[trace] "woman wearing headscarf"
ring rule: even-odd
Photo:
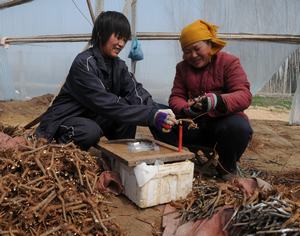
[[[252,96],[250,90],[250,85],[244,70],[241,65],[239,59],[235,56],[220,50],[226,45],[226,42],[218,38],[216,34],[218,27],[203,20],[198,20],[183,28],[180,37],[180,41],[183,53],[183,61],[177,64],[175,77],[171,94],[169,100],[169,106],[175,113],[178,116],[190,118],[198,125],[198,129],[189,129],[184,126],[183,137],[184,146],[202,146],[214,148],[218,154],[219,158],[219,164],[217,168],[220,174],[229,176],[236,173],[237,169],[236,162],[240,159],[246,148],[252,135],[252,130],[247,117],[243,111],[249,107]]]

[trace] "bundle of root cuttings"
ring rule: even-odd
[[[68,234],[81,235],[121,235],[122,233],[118,225],[114,223],[113,219],[109,217],[109,203],[101,193],[97,190],[97,183],[101,170],[98,166],[95,158],[87,153],[75,147],[72,143],[66,145],[48,144],[34,141],[26,147],[27,150],[21,152],[11,150],[1,151],[0,156],[0,235],[64,235]]]
[[[233,210],[233,214],[231,218],[224,227],[231,235],[292,235],[300,235],[300,203],[293,201],[291,194],[298,191],[298,187],[292,190],[285,189],[284,191],[280,190],[276,190],[266,193],[262,193],[258,188],[251,197],[247,196],[242,190],[231,183],[218,182],[214,180],[205,180],[195,179],[193,190],[185,200],[174,202],[171,204],[178,209],[181,214],[181,224],[191,221],[195,221],[203,219],[209,219],[224,206],[231,206]]]
[[[239,210],[233,216],[230,223],[230,230],[232,235],[236,235],[237,231],[239,235],[257,234],[255,235],[283,235],[300,235],[300,207],[294,202],[290,200],[282,198],[280,194],[275,196],[270,196],[266,199],[254,204],[248,204],[241,206]]]
[[[199,219],[210,218],[213,214],[217,212],[219,207],[226,205],[234,206],[237,207],[242,204],[245,198],[242,192],[236,187],[228,183],[217,183],[216,181],[210,180],[205,181],[201,180],[196,180],[194,184],[193,191],[185,200],[179,201],[173,204],[181,213],[181,224],[185,223],[189,221],[195,221]]]

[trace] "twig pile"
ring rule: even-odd
[[[255,233],[259,235],[262,234],[291,233],[295,233],[294,235],[300,235],[300,207],[290,200],[284,199],[279,195],[275,196],[270,196],[266,199],[254,204],[249,204],[241,206],[239,210],[238,208],[232,218],[231,225],[231,230],[238,231],[240,235],[245,235]]]
[[[278,234],[284,233],[287,235],[300,235],[300,202],[294,202],[286,188],[284,192],[277,191],[267,194],[263,194],[258,190],[249,198],[237,187],[229,183],[217,182],[213,180],[202,180],[196,179],[194,185],[192,193],[184,200],[173,203],[173,206],[177,208],[181,214],[181,224],[188,222],[211,217],[223,206],[233,206],[234,212],[231,218],[224,228],[229,230],[230,235]],[[293,192],[297,191],[297,187]]]
[[[194,184],[193,191],[185,200],[180,203],[178,202],[176,207],[181,208],[180,212],[182,213],[181,223],[185,223],[189,221],[192,221],[205,218],[210,218],[214,213],[218,211],[218,208],[225,205],[229,205],[237,207],[245,201],[243,193],[236,187],[230,184],[226,183],[218,183],[212,180],[203,181],[201,180],[196,180]]]
[[[120,235],[122,234],[119,228],[108,215],[108,204],[110,203],[105,201],[104,196],[99,193],[97,189],[97,181],[101,172],[94,157],[78,149],[71,143],[67,145],[47,144],[36,141],[25,147],[26,151],[18,152],[10,150],[4,151],[0,151],[0,235],[48,235],[52,234],[59,235],[73,234],[78,235]]]

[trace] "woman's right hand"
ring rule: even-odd
[[[154,118],[154,125],[160,130],[167,133],[168,132],[170,132],[172,128],[175,124],[178,124],[178,122],[175,117],[175,115],[171,109],[160,109],[155,113]]]

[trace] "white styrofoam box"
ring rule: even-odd
[[[138,186],[136,178],[134,171],[134,167],[129,167],[118,160],[114,159],[112,165],[115,171],[119,172],[122,183],[124,187],[124,194],[132,201],[141,208],[149,207],[169,202],[173,200],[177,200],[185,198],[187,194],[191,192],[192,188],[194,165],[191,161],[184,161],[167,164],[159,165],[158,167],[158,171],[153,178],[149,180],[146,184],[141,187]]]

